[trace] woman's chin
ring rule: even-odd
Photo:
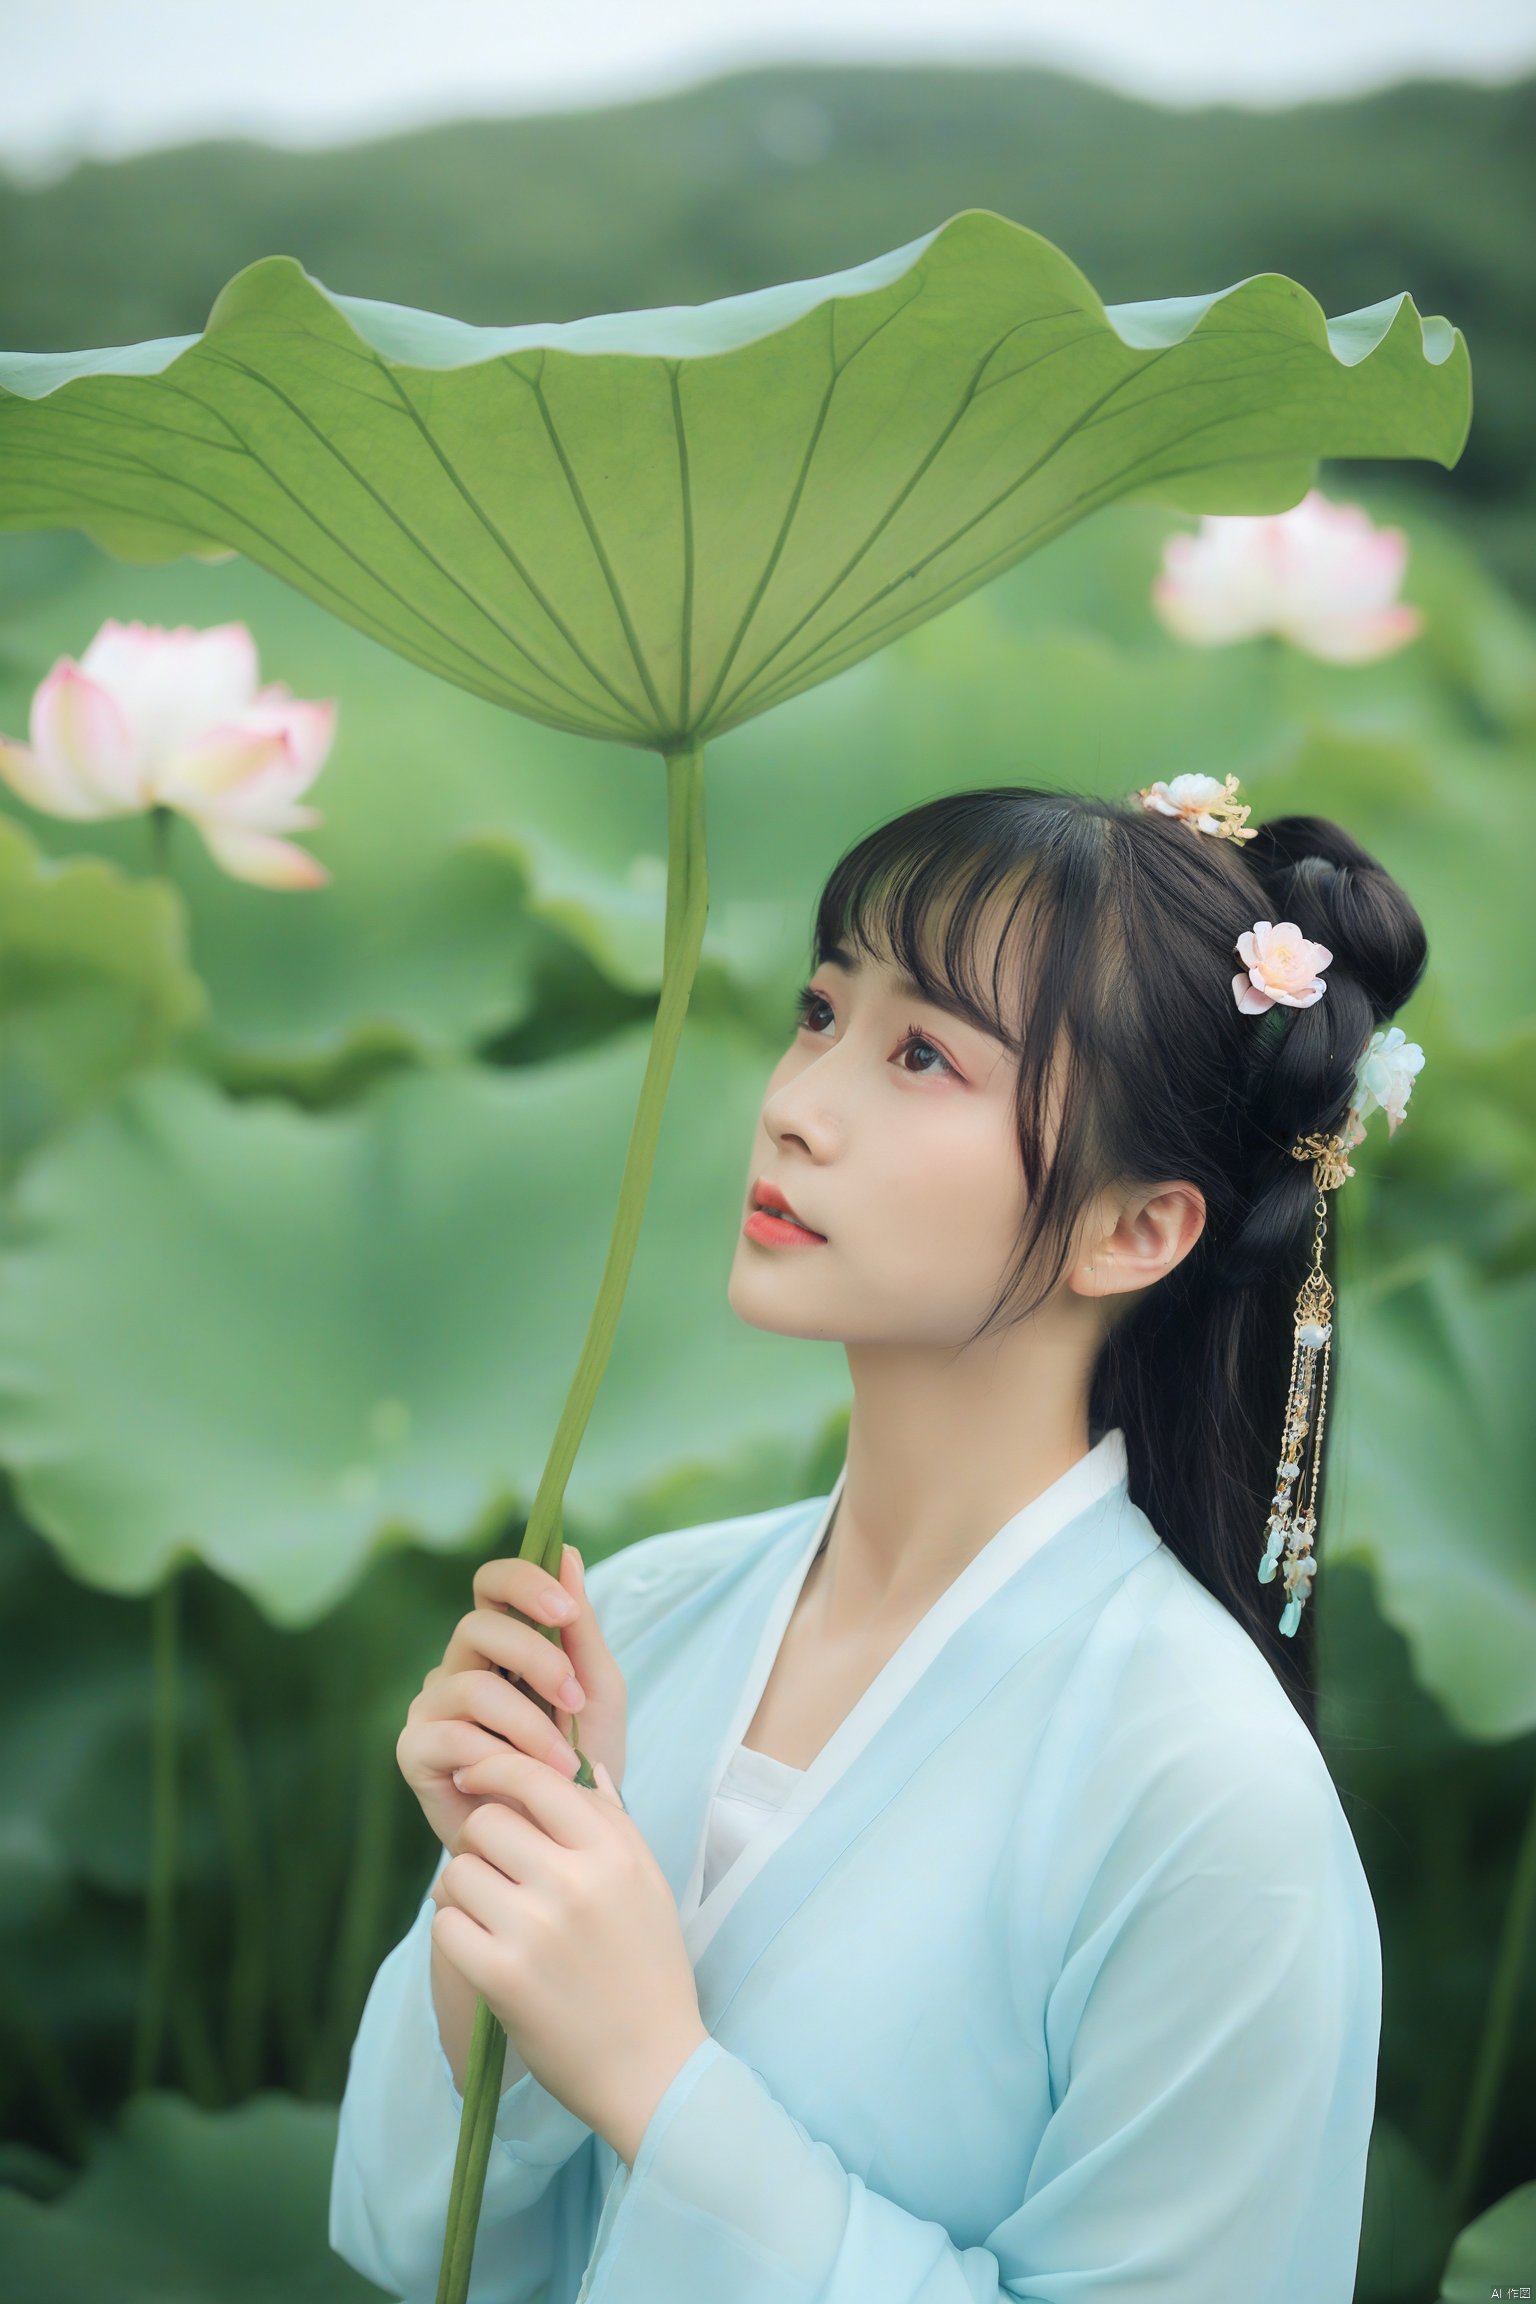
[[[763,1331],[808,1340],[839,1340],[823,1320],[810,1315],[803,1301],[797,1304],[795,1300],[801,1293],[789,1276],[774,1286],[775,1274],[743,1273],[738,1262],[728,1283],[727,1298],[731,1310],[746,1324]]]

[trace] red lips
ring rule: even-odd
[[[769,1184],[766,1177],[759,1177],[753,1186],[753,1206],[744,1226],[748,1240],[760,1240],[769,1246],[789,1246],[827,1240],[827,1236],[815,1230],[794,1212],[776,1184]]]

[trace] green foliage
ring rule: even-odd
[[[1536,2261],[1536,2181],[1520,2186],[1478,2218],[1458,2239],[1445,2273],[1439,2304],[1483,2304],[1502,2289],[1506,2296],[1536,2284],[1529,2276]]]
[[[1493,1286],[1475,1279],[1457,1259],[1427,1254],[1409,1277],[1342,1290],[1339,1319],[1346,1343],[1336,1388],[1347,1502],[1331,1515],[1333,1559],[1358,1552],[1372,1563],[1384,1612],[1412,1644],[1416,1672],[1465,1735],[1491,1738],[1521,1735],[1536,1729],[1536,1550],[1531,1539],[1536,1450],[1524,1407],[1536,1358],[1536,1270]]]
[[[86,857],[56,864],[41,854],[15,819],[0,819],[0,1177],[7,1176],[44,1138],[106,1098],[138,1066],[158,1060],[207,1005],[203,989],[186,962],[183,919],[173,896],[161,887],[134,885],[109,864]]]
[[[335,2111],[263,2093],[236,2109],[211,2115],[170,2094],[154,2093],[129,2102],[115,2134],[101,2144],[87,2171],[62,2199],[42,2206],[14,2192],[0,2192],[0,2249],[10,2304],[174,2304],[270,2304],[277,2296],[296,2304],[365,2304],[380,2292],[324,2247],[329,2166],[334,2147]]]
[[[447,1547],[528,1503],[582,1334],[606,1244],[593,1214],[612,1205],[644,1054],[644,1034],[631,1031],[571,1060],[506,1071],[443,1066],[397,1074],[353,1111],[306,1116],[265,1098],[232,1105],[187,1075],[166,1071],[133,1084],[110,1110],[32,1163],[13,1200],[14,1243],[0,1262],[0,1445],[25,1509],[78,1576],[118,1592],[148,1591],[191,1549],[288,1625],[310,1622],[350,1587],[377,1533]],[[744,1040],[698,1025],[688,1037],[664,1124],[664,1161],[605,1389],[568,1493],[571,1527],[609,1534],[645,1489],[693,1458],[721,1465],[771,1439],[786,1449],[833,1405],[846,1381],[840,1354],[748,1329],[724,1305],[724,1277],[763,1075],[762,1052]]]
[[[1355,2304],[1400,2304],[1400,2299],[1431,2294],[1454,2234],[1442,2188],[1424,2157],[1390,2121],[1377,2118],[1370,2143]]]

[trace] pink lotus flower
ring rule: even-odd
[[[1326,987],[1317,971],[1331,962],[1334,954],[1326,947],[1304,937],[1295,923],[1260,920],[1238,937],[1235,948],[1245,963],[1247,972],[1234,975],[1232,982],[1238,1008],[1245,1014],[1260,1014],[1276,1003],[1299,1008],[1309,1007],[1322,997]]]
[[[1406,561],[1406,539],[1401,528],[1376,528],[1362,507],[1333,503],[1315,488],[1293,509],[1274,516],[1206,516],[1197,533],[1169,537],[1151,597],[1163,623],[1175,636],[1199,645],[1219,645],[1274,632],[1308,654],[1336,663],[1359,664],[1386,655],[1413,638],[1422,626],[1421,612],[1397,599]]]
[[[319,812],[298,802],[328,756],[334,733],[335,703],[298,701],[279,683],[258,688],[257,650],[245,624],[166,629],[108,619],[77,661],[61,657],[33,694],[29,747],[0,738],[0,776],[32,807],[63,818],[94,819],[165,807],[192,818],[215,861],[231,876],[272,889],[322,886],[331,875],[308,851],[277,835],[324,822]]]

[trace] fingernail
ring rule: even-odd
[[[574,1748],[569,1743],[562,1743],[559,1756],[559,1765],[574,1779],[580,1772],[580,1760]]]
[[[573,1546],[572,1550],[575,1558],[578,1585],[584,1591],[585,1587],[584,1572],[584,1564],[579,1549]]]
[[[574,1676],[569,1674],[556,1692],[556,1703],[569,1711],[577,1710],[585,1701],[584,1692]]]
[[[577,1603],[568,1594],[550,1594],[545,1605],[550,1620],[560,1622],[572,1622],[578,1613]]]
[[[463,1790],[463,1778],[467,1770],[459,1769],[452,1772],[452,1779],[457,1789]]]

